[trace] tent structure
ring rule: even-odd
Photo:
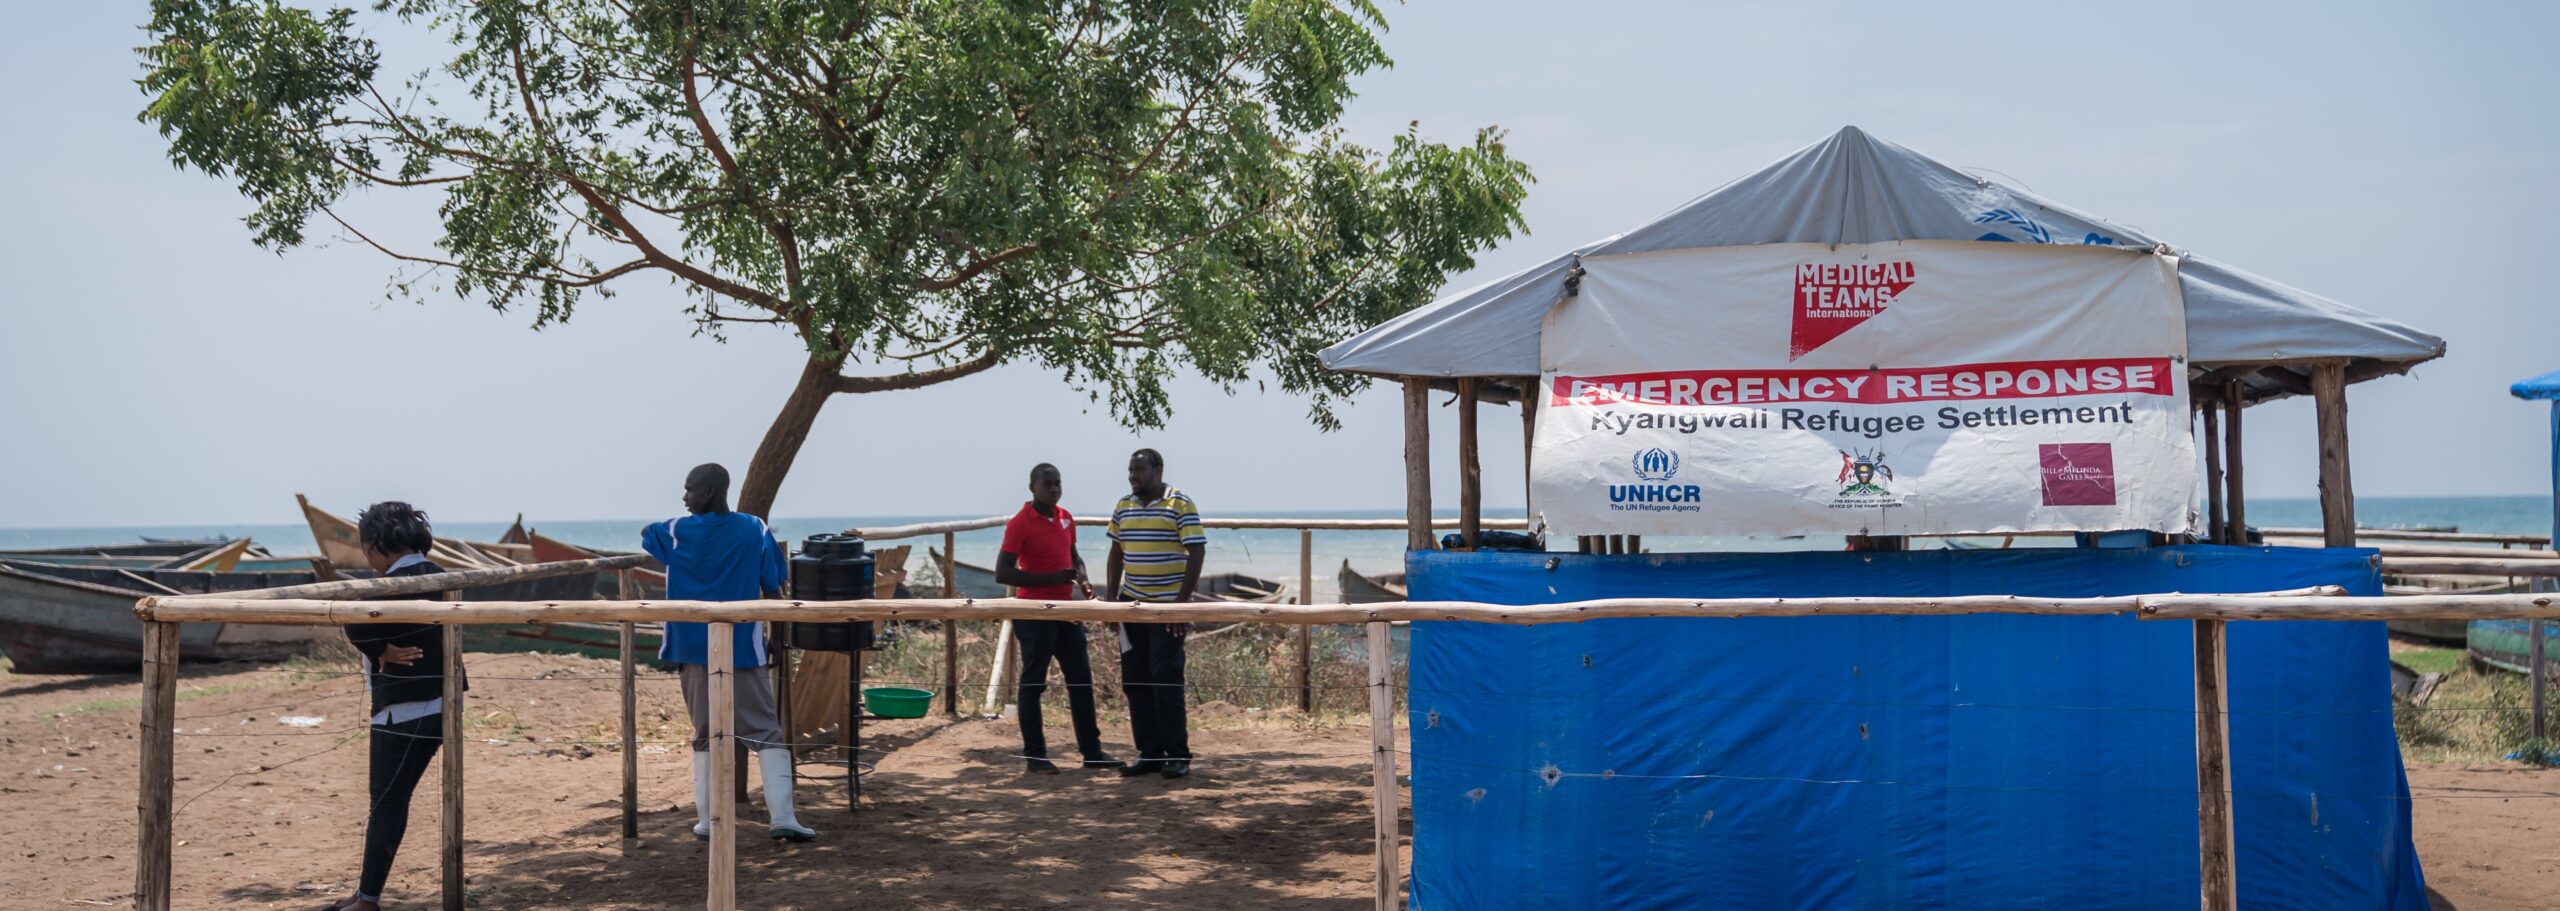
[[[1705,247],[1787,243],[1878,243],[1909,239],[2157,247],[2165,241],[2014,188],[1983,179],[1851,127],[1630,231],[1576,248],[1526,270],[1453,294],[1324,350],[1322,360],[1330,369],[1386,377],[1497,377],[1509,380],[1539,375],[1540,327],[1547,310],[1568,295],[1582,257]],[[2194,387],[2206,390],[2234,380],[2248,402],[2308,392],[2308,364],[2344,360],[2347,383],[2395,374],[2445,353],[2442,338],[2195,254],[2182,252],[2181,289],[2186,303]]]
[[[1433,303],[1325,349],[1328,368],[1403,382],[1409,584],[1414,598],[1536,604],[1595,597],[2049,594],[2270,590],[2320,584],[2378,593],[2372,550],[2357,550],[2345,389],[2444,355],[2441,338],[2203,257],[1849,129],[1637,227]],[[2109,618],[1899,617],[1867,626],[1824,616],[1686,622],[1605,621],[1516,630],[1417,620],[1411,634],[1415,907],[2160,907],[2200,893],[2205,907],[2424,908],[2376,623],[2309,623],[2229,631],[2221,618],[2151,626]],[[1482,546],[1478,405],[1520,401],[1532,437],[1546,317],[1579,292],[1585,257],[1783,243],[1875,244],[1904,241],[2109,245],[2175,251],[2209,517],[2195,543],[2135,541],[2122,550],[1910,551],[1907,537],[1851,535],[1848,554],[1654,554],[1633,534],[1592,535],[1543,553],[1507,553]],[[2315,399],[2325,550],[2294,553],[2249,545],[2240,448],[2244,407],[2291,394]],[[1445,548],[1432,529],[1432,390],[1455,389],[1460,533]],[[2066,708],[2087,718],[1964,717]],[[1393,827],[1380,828],[1382,857],[1393,853]]]

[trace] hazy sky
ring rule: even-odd
[[[2560,201],[2560,72],[2546,43],[2560,28],[2553,4],[2079,4],[1551,3],[1421,0],[1387,9],[1395,69],[1363,79],[1349,130],[1377,142],[1413,121],[1447,142],[1498,123],[1539,178],[1526,209],[1532,233],[1503,244],[1453,288],[1518,269],[1575,244],[1629,228],[1848,124],[2228,262],[2445,336],[2448,358],[2352,391],[2356,491],[2367,496],[2540,492],[2548,460],[2544,407],[2511,400],[2506,383],[2560,366],[2546,224]],[[690,336],[677,291],[650,278],[537,334],[527,316],[449,300],[385,300],[386,260],[345,243],[273,256],[248,243],[243,202],[222,181],[172,169],[153,130],[134,121],[142,3],[12,3],[0,46],[7,217],[1,219],[0,526],[293,521],[297,490],[344,512],[373,499],[407,497],[450,519],[643,517],[673,512],[684,470],[709,459],[741,469],[802,362],[790,339],[741,326],[726,345]],[[836,398],[812,435],[777,509],[783,516],[997,512],[1020,502],[1023,466],[1046,459],[1066,469],[1071,507],[1106,504],[1132,446],[1165,450],[1169,476],[1212,510],[1391,508],[1402,502],[1396,394],[1373,388],[1332,435],[1313,430],[1298,399],[1184,384],[1167,430],[1131,435],[1047,373],[1015,366],[923,391]],[[2311,496],[2314,452],[2308,403],[2293,400],[2251,410],[2250,481],[2265,496]],[[1486,414],[1488,503],[1520,503],[1517,422]],[[1440,501],[1454,499],[1450,416],[1442,410]],[[436,62],[393,58],[395,72]]]

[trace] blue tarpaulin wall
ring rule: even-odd
[[[2189,908],[2199,899],[2191,624],[2117,617],[1978,616],[1616,620],[1528,628],[1445,621],[1413,625],[1410,683],[1414,834],[1412,901],[1415,909]],[[2426,910],[2390,704],[2385,633],[2379,623],[2231,623],[2228,656],[2240,904],[2246,908]],[[2331,583],[2378,595],[2372,551],[2179,546],[2166,548],[1618,556],[1423,552],[1408,554],[1412,597],[1521,604],[1611,597],[1896,596],[2008,593],[2048,596],[2264,591]]]

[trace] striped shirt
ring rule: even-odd
[[[1132,601],[1171,601],[1178,597],[1189,565],[1188,545],[1205,544],[1207,539],[1195,504],[1186,494],[1168,486],[1158,500],[1143,503],[1134,495],[1121,498],[1115,506],[1106,534],[1120,549],[1124,568],[1120,594]]]

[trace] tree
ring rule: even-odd
[[[1320,347],[1420,304],[1479,250],[1518,229],[1529,174],[1488,127],[1466,145],[1433,144],[1410,129],[1382,151],[1347,142],[1337,125],[1355,76],[1390,64],[1376,38],[1386,25],[1371,0],[693,0],[395,0],[374,6],[379,23],[262,0],[158,0],[139,82],[174,163],[234,182],[255,207],[245,219],[256,244],[283,251],[317,228],[397,259],[392,291],[416,297],[446,291],[502,309],[530,308],[534,328],[570,318],[578,304],[654,273],[682,288],[698,333],[720,338],[728,324],[766,324],[797,334],[807,362],[749,465],[738,508],[765,515],[816,417],[833,395],[919,388],[1024,360],[1054,369],[1129,427],[1159,427],[1170,412],[1163,383],[1183,364],[1232,391],[1264,370],[1286,392],[1309,396],[1315,424],[1336,427],[1331,407],[1365,381],[1321,369]],[[343,199],[362,190],[437,195],[441,231],[429,247],[407,247],[340,211]],[[368,27],[418,28],[452,53],[439,67],[392,78]]]

